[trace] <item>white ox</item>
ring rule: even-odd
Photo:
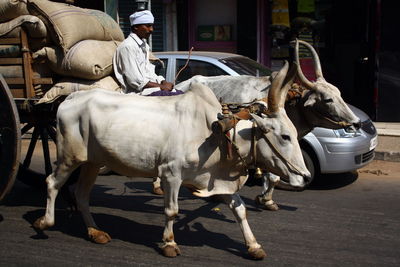
[[[46,214],[35,221],[34,227],[43,230],[55,224],[54,214],[55,200],[58,192],[73,170],[81,166],[81,173],[77,183],[75,194],[78,208],[81,212],[88,231],[89,238],[96,243],[108,243],[111,239],[108,234],[97,227],[89,211],[89,195],[95,181],[100,166],[106,165],[116,172],[127,176],[160,177],[163,185],[166,223],[162,239],[164,243],[162,249],[165,256],[174,257],[181,253],[174,240],[173,221],[178,212],[178,193],[181,185],[192,190],[193,194],[201,197],[222,194],[238,221],[251,257],[258,259],[264,258],[265,253],[254,237],[247,221],[244,203],[236,193],[244,184],[247,178],[246,165],[252,163],[254,151],[257,158],[257,164],[274,172],[295,187],[303,188],[305,184],[304,178],[310,175],[304,163],[297,139],[297,132],[285,112],[284,103],[288,88],[287,84],[281,89],[287,70],[287,65],[279,74],[272,86],[269,96],[268,110],[260,116],[251,113],[254,121],[240,120],[230,132],[236,136],[235,143],[238,149],[229,160],[227,156],[228,142],[224,133],[212,131],[212,126],[221,110],[221,106],[214,94],[208,87],[198,84],[193,84],[192,88],[183,95],[167,97],[147,97],[135,95],[126,95],[100,90],[72,93],[59,107],[57,117],[57,165],[55,171],[47,177],[48,193]],[[270,149],[273,143],[275,149]]]
[[[352,125],[359,125],[359,119],[351,110],[344,101],[341,96],[339,89],[325,80],[323,76],[320,61],[318,55],[312,46],[306,42],[300,40],[296,40],[295,49],[295,59],[297,66],[297,74],[300,81],[307,89],[299,93],[300,97],[292,101],[285,106],[287,114],[297,129],[299,140],[308,133],[315,127],[321,127],[337,129]],[[263,77],[245,76],[224,76],[213,76],[215,77],[196,76],[177,85],[177,89],[185,91],[189,88],[191,83],[201,83],[211,88],[217,97],[224,103],[242,103],[249,102],[267,97],[271,83],[271,77],[267,76]],[[274,188],[280,181],[278,176],[271,174],[267,174],[263,176],[264,185],[264,189],[261,195],[257,196],[256,201],[269,210],[278,210],[278,205],[272,200],[272,196]],[[304,75],[301,69],[298,56],[299,52],[299,43],[303,44],[309,49],[313,56],[315,69],[317,80],[314,82],[309,81]]]

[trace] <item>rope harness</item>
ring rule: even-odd
[[[223,132],[227,142],[227,160],[233,160],[233,149],[246,169],[257,169],[258,174],[262,174],[257,165],[257,158],[256,147],[257,143],[256,134],[257,125],[253,121],[251,132],[251,153],[252,163],[249,165],[241,155],[238,147],[236,143],[236,125],[241,120],[250,120],[251,118],[250,112],[261,116],[266,110],[265,106],[255,100],[255,101],[243,104],[231,103],[222,104],[222,115],[218,118],[219,120],[213,123],[213,132]],[[302,175],[302,173],[297,165],[289,161],[272,141],[273,132],[270,131],[262,135],[265,139],[274,153],[278,156],[291,171],[299,175]],[[232,130],[233,132],[232,137],[230,131]]]
[[[337,125],[343,128],[350,126],[351,126],[351,124],[344,121],[335,121],[324,115],[317,111],[313,109],[310,109],[313,114],[317,117],[323,120],[329,121],[331,123],[335,125]]]

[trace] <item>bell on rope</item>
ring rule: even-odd
[[[260,179],[261,177],[262,179],[263,173],[261,169],[262,168],[256,168],[255,174],[255,178]]]

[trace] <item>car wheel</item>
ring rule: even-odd
[[[317,166],[312,157],[311,154],[304,149],[302,147],[301,151],[305,162],[305,164],[311,175],[311,176],[305,187],[307,187],[312,183],[318,172]],[[287,190],[292,191],[293,189],[287,182],[280,180],[278,186],[277,184],[277,188]]]
[[[302,149],[301,150],[302,154],[305,162],[305,164],[311,175],[311,176],[308,182],[307,181],[307,186],[311,184],[315,177],[316,173],[316,167],[312,158],[306,150]]]

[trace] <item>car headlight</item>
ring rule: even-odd
[[[350,127],[334,130],[334,132],[337,138],[353,138],[361,135],[361,131],[359,129],[355,129],[355,127],[351,126]]]

